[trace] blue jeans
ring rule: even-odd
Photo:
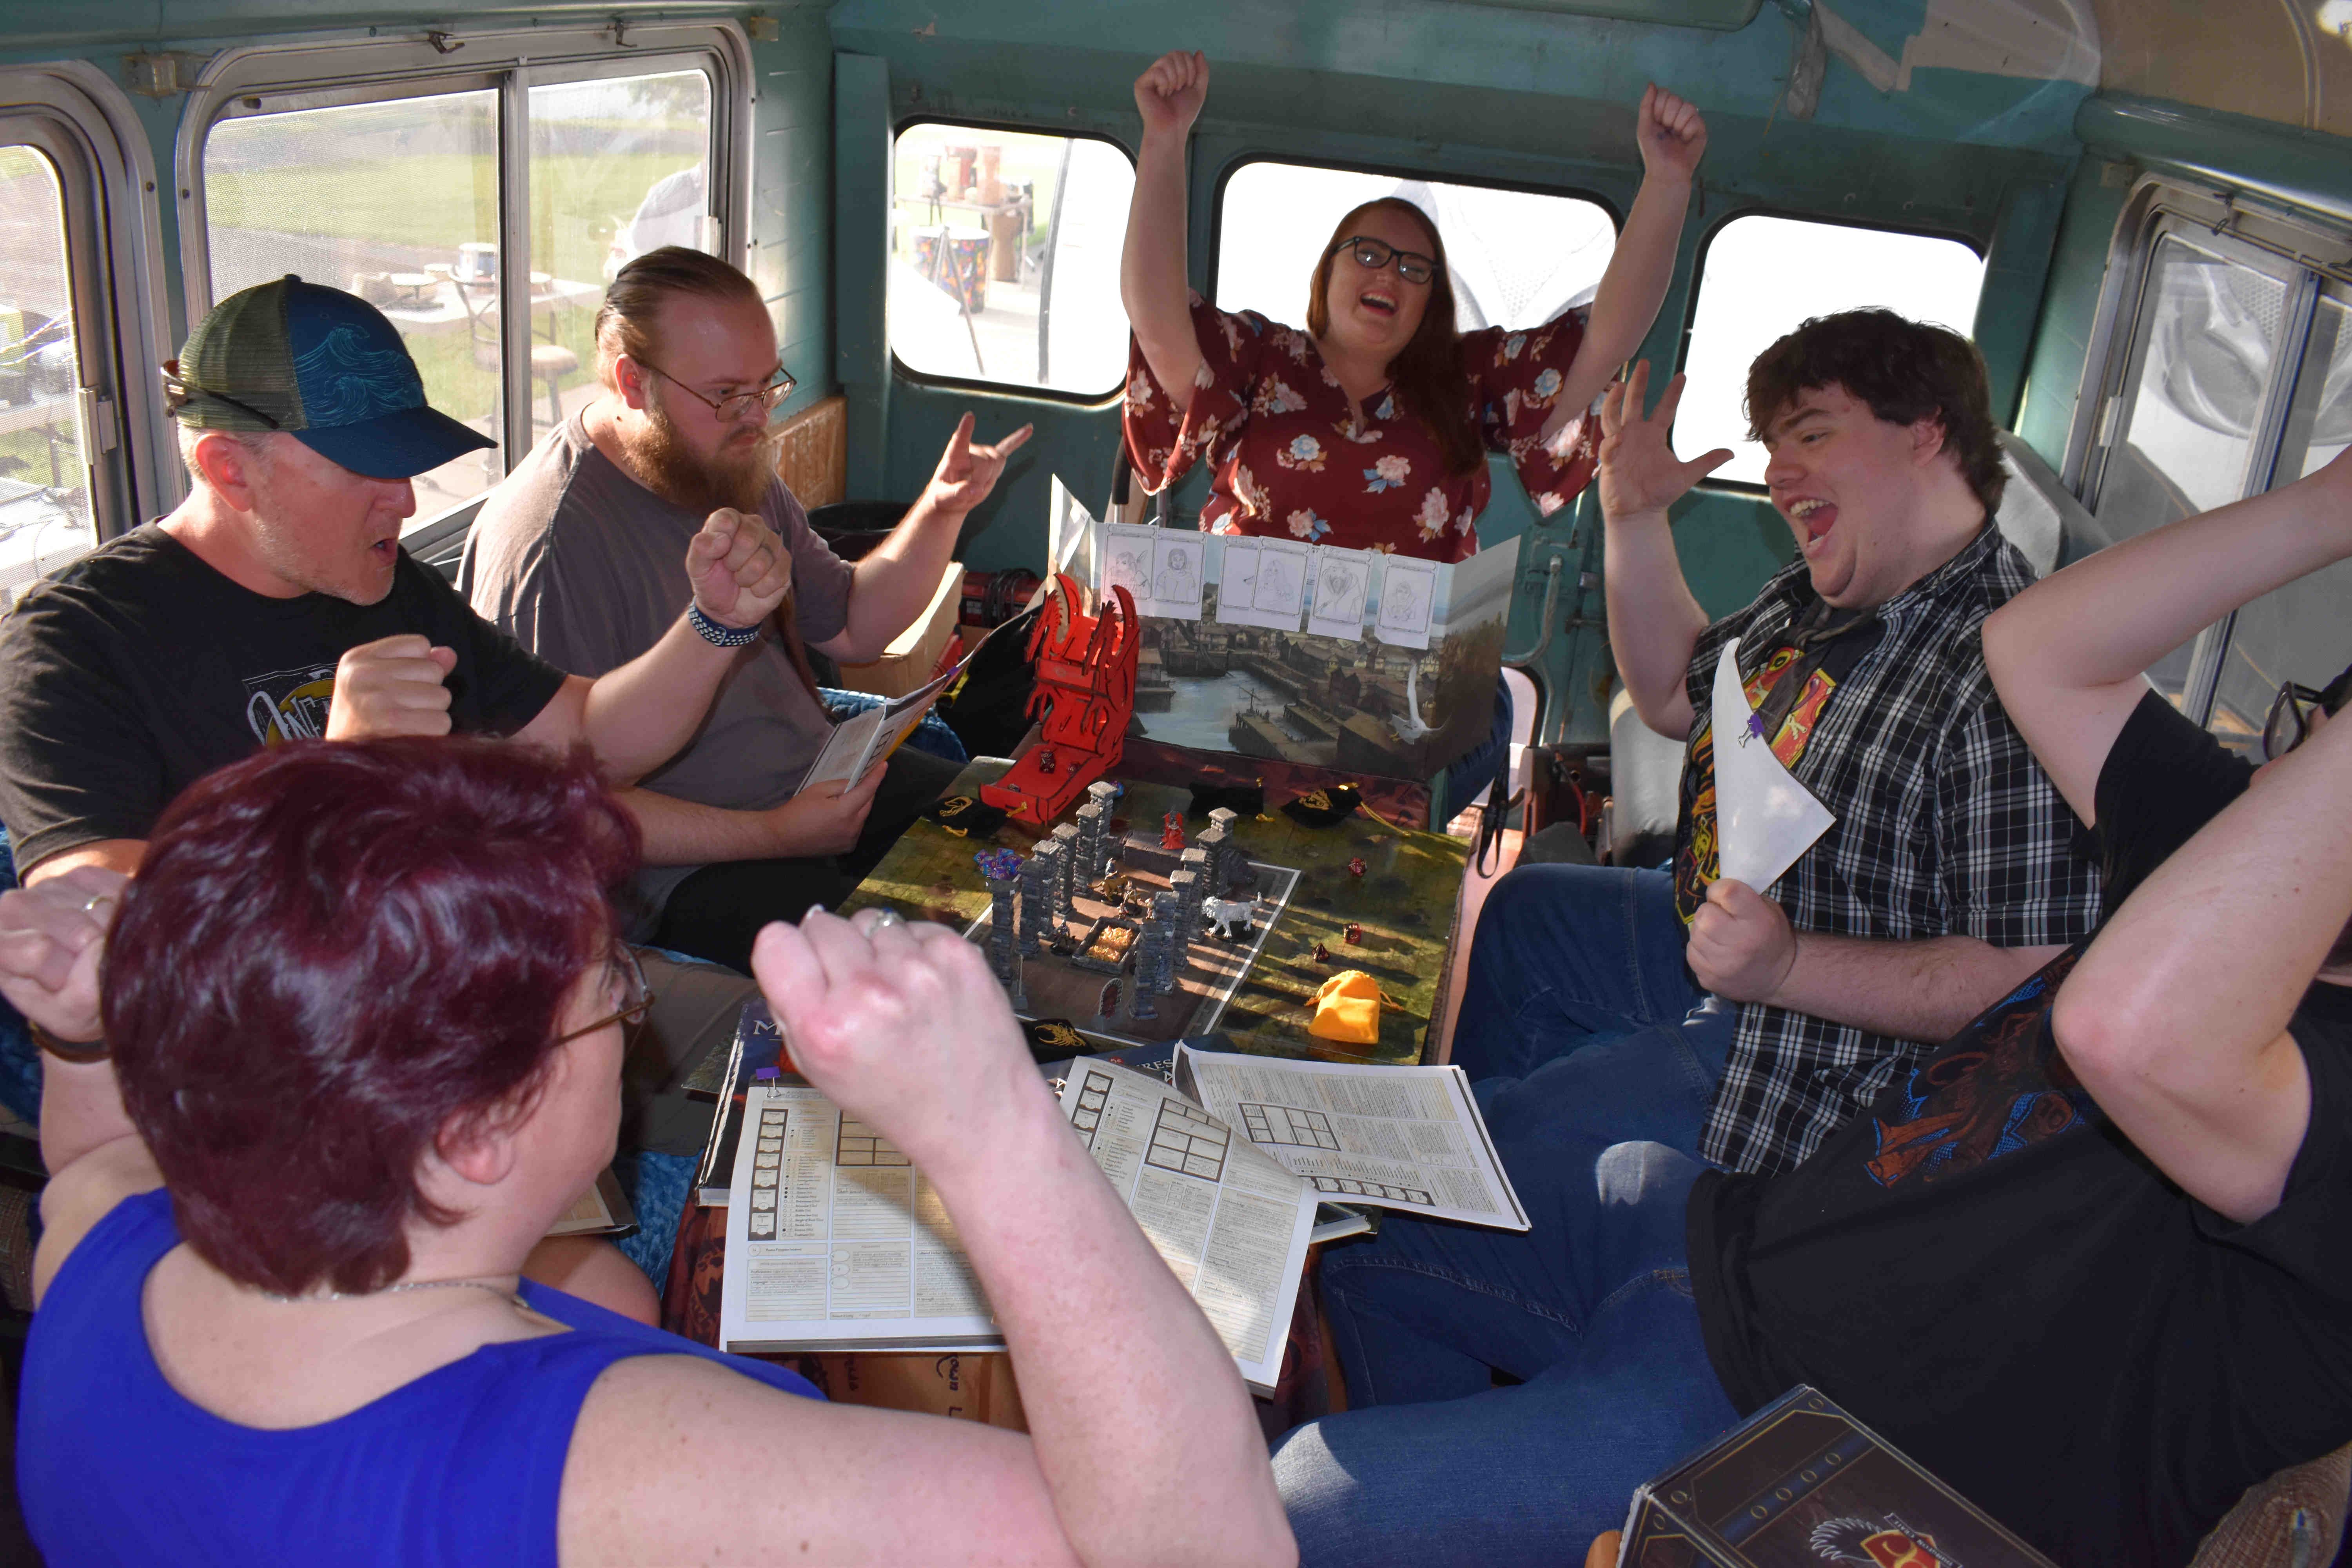
[[[1538,1141],[1654,1142],[1694,1155],[1732,1040],[1738,1008],[1698,989],[1683,961],[1685,932],[1674,910],[1671,878],[1664,872],[1566,865],[1538,865],[1516,868],[1497,883],[1480,913],[1452,1057],[1475,1083],[1516,1080],[1516,1087],[1489,1104],[1489,1118],[1505,1117]],[[1529,1145],[1527,1163],[1541,1159]]]
[[[1324,1298],[1352,1401],[1375,1403],[1294,1429],[1274,1449],[1275,1472],[1306,1564],[1577,1563],[1597,1533],[1622,1525],[1633,1489],[1738,1422],[1706,1354],[1686,1268],[1684,1211],[1699,1163],[1657,1143],[1586,1142],[1574,1151],[1550,1150],[1538,1183],[1517,1186],[1534,1228],[1525,1235],[1431,1222],[1390,1223],[1371,1242],[1332,1249],[1321,1268]],[[1492,1388],[1490,1366],[1524,1379],[1517,1386]]]

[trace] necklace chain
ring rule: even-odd
[[[465,1288],[485,1290],[499,1296],[522,1310],[529,1310],[529,1304],[520,1296],[519,1291],[482,1279],[451,1279],[406,1281],[363,1292],[329,1291],[312,1295],[291,1296],[268,1291],[260,1292],[266,1299],[283,1303],[349,1300],[369,1299],[383,1295],[431,1289]]]

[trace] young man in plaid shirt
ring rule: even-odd
[[[1646,365],[1604,401],[1601,474],[1612,650],[1641,717],[1659,732],[1687,740],[1676,852],[1671,871],[1566,866],[1524,867],[1500,883],[1483,910],[1454,1056],[1486,1089],[1490,1120],[1662,1142],[1737,1171],[1791,1169],[1914,1060],[2093,927],[2100,905],[2095,868],[2074,849],[2073,816],[2000,708],[1984,668],[1979,629],[1985,616],[2032,581],[2031,568],[1990,523],[2004,484],[1979,355],[1958,335],[1873,310],[1811,321],[1759,355],[1748,375],[1750,426],[1771,454],[1765,479],[1801,554],[1745,608],[1711,624],[1684,583],[1666,509],[1732,455],[1724,449],[1678,463],[1667,443],[1682,378],[1645,419]],[[1769,889],[1717,879],[1711,697],[1720,651],[1733,637],[1756,731],[1836,817],[1829,830]]]

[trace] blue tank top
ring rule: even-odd
[[[250,1428],[211,1414],[173,1389],[162,1374],[146,1339],[140,1301],[148,1272],[180,1241],[165,1191],[124,1199],[75,1247],[54,1279],[29,1331],[19,1405],[18,1491],[33,1538],[52,1564],[200,1564],[247,1568],[276,1563],[424,1566],[478,1563],[556,1568],[559,1491],[572,1431],[589,1386],[614,1361],[648,1354],[698,1354],[789,1394],[822,1397],[803,1377],[772,1365],[722,1354],[529,1280],[521,1289],[530,1305],[573,1331],[482,1347],[332,1421],[289,1430]]]

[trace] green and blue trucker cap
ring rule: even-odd
[[[428,405],[419,374],[397,330],[378,310],[355,296],[289,276],[231,294],[197,322],[168,378],[175,417],[193,428],[242,432],[285,431],[328,459],[359,475],[382,479],[410,479],[471,451],[493,447],[496,442]]]

